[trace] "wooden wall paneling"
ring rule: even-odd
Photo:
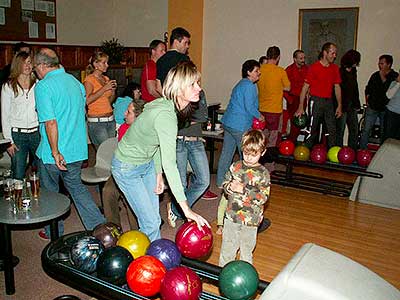
[[[73,46],[60,46],[56,48],[57,53],[58,53],[61,64],[66,68],[73,68],[79,65],[79,50],[78,52],[79,47]]]

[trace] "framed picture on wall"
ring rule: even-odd
[[[346,8],[330,8],[308,9],[299,9],[299,49],[302,49],[306,53],[307,63],[312,63],[317,60],[323,44],[327,42],[332,42],[336,44],[338,49],[337,60],[340,60],[341,56],[349,49],[356,49],[359,8],[357,7],[350,7]]]

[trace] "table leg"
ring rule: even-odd
[[[58,221],[59,220],[55,219],[50,222],[50,235],[51,241],[54,241],[58,239],[59,237],[58,225]]]
[[[6,290],[6,294],[8,295],[12,295],[15,293],[14,270],[13,260],[12,249],[11,230],[7,224],[0,224],[1,228],[1,231],[3,234],[1,247],[3,248],[4,258],[3,265],[4,263],[4,273]]]

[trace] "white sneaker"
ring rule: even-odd
[[[176,220],[179,218],[173,213],[172,208],[171,202],[168,202],[167,205],[167,217],[169,225],[173,228],[177,227],[176,226]]]

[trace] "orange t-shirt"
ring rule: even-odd
[[[111,91],[107,91],[101,96],[93,102],[88,105],[88,115],[91,116],[100,116],[108,114],[113,112],[111,104],[109,99],[113,96]],[[103,87],[102,85],[96,78],[93,74],[91,74],[86,77],[84,82],[88,82],[89,83],[93,86],[93,90],[92,93],[95,93]],[[105,77],[107,83],[109,79],[106,75]]]
[[[283,89],[290,86],[290,82],[287,76],[286,71],[282,68],[273,64],[263,64],[260,69],[261,74],[260,79],[257,84],[259,93],[259,110],[262,112],[278,113],[282,113],[283,109]]]

